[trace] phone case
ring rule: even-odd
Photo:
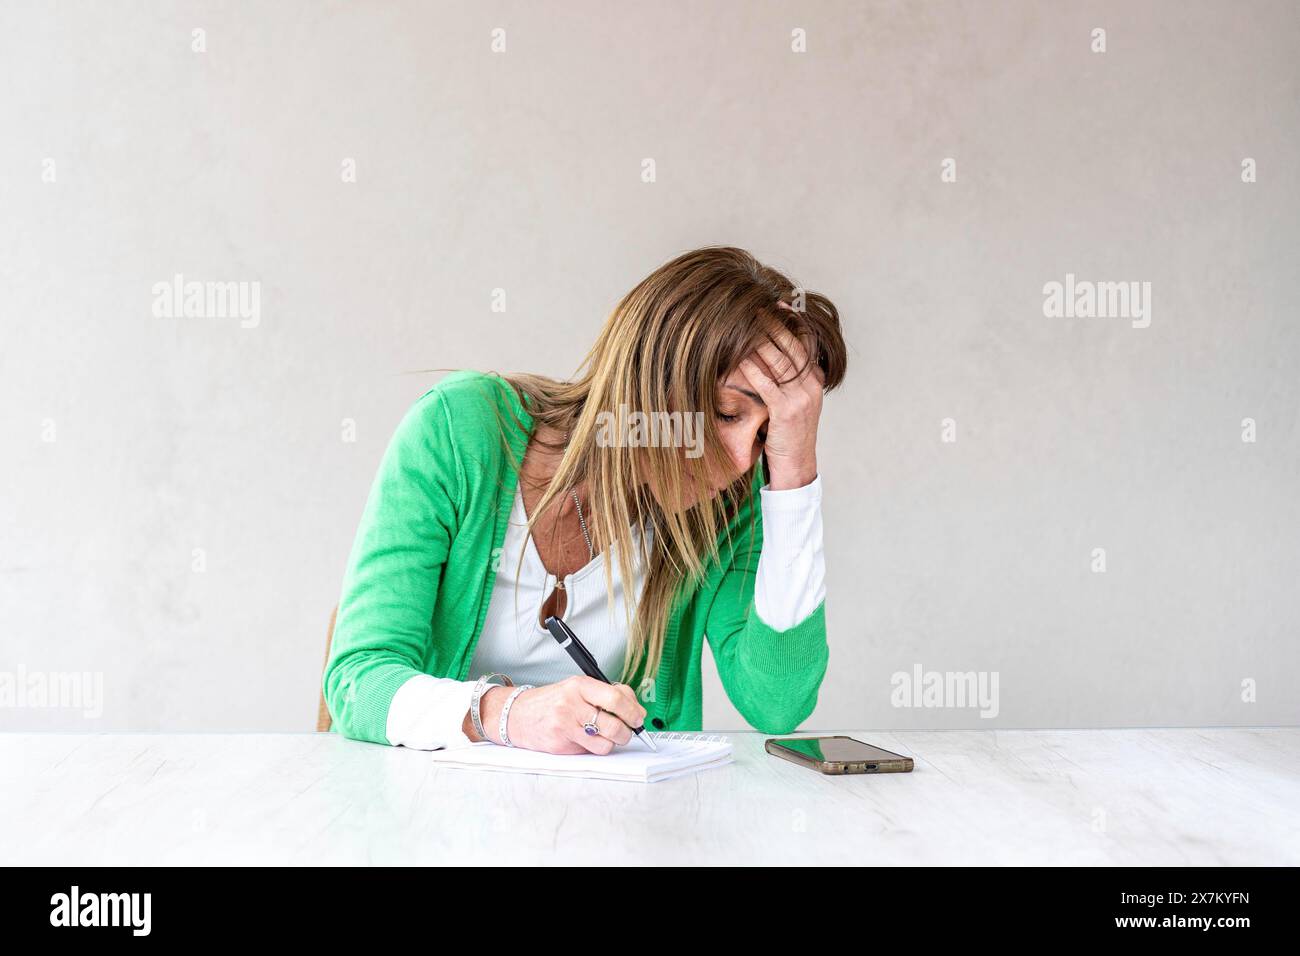
[[[914,764],[912,758],[900,755],[884,758],[848,761],[833,761],[817,760],[792,751],[779,745],[782,741],[777,738],[770,738],[765,741],[765,750],[771,754],[825,774],[856,774],[867,773],[912,772]],[[843,734],[815,739],[855,739]]]

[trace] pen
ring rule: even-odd
[[[545,625],[560,646],[566,649],[583,673],[607,684],[613,684],[602,672],[594,658],[570,628],[559,618],[550,615],[545,621]],[[644,733],[644,725],[630,729],[654,751],[659,750],[649,735]]]

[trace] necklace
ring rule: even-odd
[[[589,561],[594,558],[594,548],[589,534],[576,490],[570,490],[574,501],[583,535],[589,550]],[[557,581],[556,585],[557,589],[564,590],[564,581],[557,574]],[[565,436],[566,446],[570,434],[566,432]]]
[[[572,494],[583,534],[589,549],[589,562],[594,556],[594,551],[582,511],[577,493],[573,490]]]

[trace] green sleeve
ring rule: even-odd
[[[829,660],[824,600],[807,617],[784,631],[775,630],[761,619],[752,604],[762,543],[762,522],[757,490],[753,492],[732,526],[735,550],[708,611],[705,633],[729,699],[749,724],[762,733],[783,734],[792,732],[813,712]],[[756,526],[751,542],[749,516],[752,512]]]
[[[330,655],[323,676],[323,694],[338,732],[351,738],[386,744],[387,713],[394,694],[408,679],[421,673],[431,649],[431,620],[441,574],[454,534],[461,476],[444,396],[433,389],[415,402],[395,429],[373,482],[346,567]]]

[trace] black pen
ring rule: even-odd
[[[545,621],[545,625],[560,646],[566,649],[583,673],[606,684],[613,684],[602,672],[594,658],[570,628],[560,619],[551,615]],[[631,730],[649,746],[653,752],[658,750],[651,737],[644,733],[644,724]]]

